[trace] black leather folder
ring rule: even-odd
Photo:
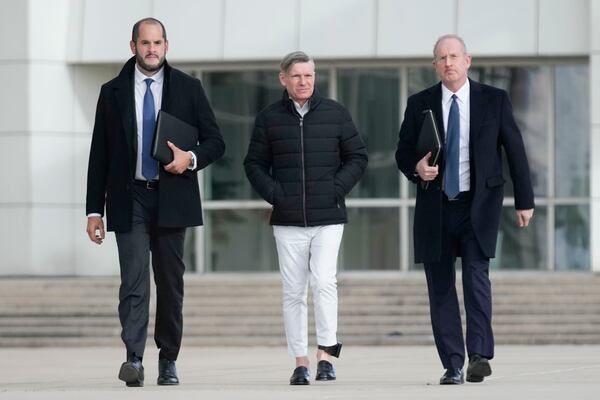
[[[434,113],[431,109],[427,109],[422,112],[426,115],[425,116],[419,135],[416,148],[419,160],[423,158],[427,153],[431,152],[432,156],[429,160],[429,165],[432,166],[436,165],[441,151],[442,145],[440,133],[437,126]],[[426,190],[429,186],[429,182],[421,181],[421,187]]]
[[[441,149],[441,138],[435,119],[435,117],[432,110],[428,109],[423,111],[425,116],[419,135],[417,143],[417,151],[419,159],[423,158],[430,151],[432,155],[428,162],[431,167],[437,163]]]
[[[164,111],[160,110],[158,114],[155,131],[154,140],[152,148],[152,157],[164,164],[168,164],[173,161],[173,153],[167,144],[168,140],[182,150],[187,151],[196,146],[198,142],[198,129],[191,125]]]

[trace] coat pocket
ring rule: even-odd
[[[500,186],[504,184],[505,180],[502,175],[498,175],[496,176],[490,177],[486,179],[486,187],[489,188]]]

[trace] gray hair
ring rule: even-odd
[[[463,50],[464,53],[467,54],[467,50],[466,45],[463,39],[459,35],[455,34],[445,34],[437,39],[433,48],[433,54],[434,60],[436,57],[436,51],[438,46],[441,41],[448,39],[454,39],[458,41],[459,41],[462,46]]]
[[[280,64],[280,71],[286,73],[291,69],[294,64],[298,63],[315,62],[312,58],[305,53],[301,51],[294,51],[284,56]]]
[[[157,19],[149,17],[140,20],[134,24],[132,31],[132,41],[136,43],[139,36],[139,28],[141,24],[146,23],[153,24],[157,24],[161,26],[163,38],[166,42],[167,38],[166,30],[162,22]]]

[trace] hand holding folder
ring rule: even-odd
[[[425,116],[419,135],[416,148],[418,159],[422,159],[427,153],[431,152],[432,155],[429,160],[429,165],[432,166],[436,165],[441,151],[441,140],[433,112],[431,109],[427,109],[422,112]],[[423,189],[427,189],[429,182],[422,181],[421,184]]]
[[[166,142],[169,141],[182,150],[188,151],[198,144],[198,129],[191,125],[162,110],[159,110],[152,149],[152,157],[166,165],[173,161],[173,153]]]

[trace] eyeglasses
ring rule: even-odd
[[[448,61],[448,60],[452,63],[456,62],[459,58],[463,56],[464,54],[452,54],[448,55],[439,57],[435,57],[435,59],[434,59],[436,63],[444,63]]]

